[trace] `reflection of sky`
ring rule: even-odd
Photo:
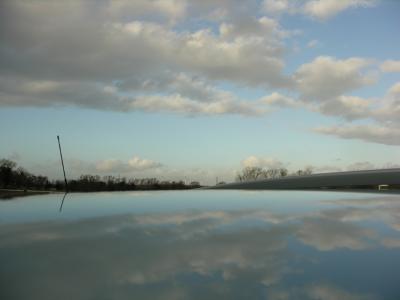
[[[398,197],[367,194],[314,192],[259,192],[255,193],[235,192],[194,191],[184,192],[73,194],[66,200],[63,212],[59,215],[57,195],[24,198],[0,203],[0,266],[1,299],[218,299],[222,298],[245,299],[399,299],[400,257],[400,204]]]
[[[299,213],[319,209],[321,205],[328,206],[334,206],[329,200],[346,199],[375,198],[374,194],[337,193],[321,192],[307,192],[297,191],[293,192],[281,191],[210,191],[201,190],[197,191],[141,192],[122,192],[106,193],[68,194],[65,200],[62,215],[54,214],[59,208],[63,194],[54,194],[43,196],[33,196],[5,202],[0,201],[0,222],[20,222],[53,219],[73,219],[124,213],[143,213],[168,212],[194,210],[218,210],[267,209],[274,212]]]

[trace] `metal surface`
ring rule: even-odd
[[[282,178],[232,183],[228,184],[211,187],[213,189],[307,189],[330,188],[342,188],[353,187],[370,186],[387,185],[400,184],[400,169],[396,169],[374,170],[330,173],[299,176],[290,176]]]

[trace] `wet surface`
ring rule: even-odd
[[[58,212],[63,195],[44,195],[20,198],[0,203],[0,299],[284,299],[400,299],[400,196],[371,194],[323,192],[287,192],[205,191],[200,191],[69,194],[65,198],[62,211]]]

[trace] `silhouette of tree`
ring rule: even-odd
[[[13,170],[17,165],[16,163],[10,160],[6,159],[1,159],[0,162],[0,183],[1,181],[3,187],[5,188],[9,187],[13,177]]]
[[[242,170],[242,172],[237,175],[236,180],[237,181],[249,181],[263,179],[270,179],[283,177],[287,176],[288,172],[287,169],[282,168],[278,169],[274,168],[270,169],[265,169],[258,167],[247,167]]]
[[[312,169],[308,167],[304,170],[300,170],[296,171],[293,175],[302,176],[307,175],[311,175],[312,173]]]
[[[68,184],[70,191],[90,192],[91,191],[118,191],[135,190],[174,189],[188,189],[200,187],[200,183],[194,182],[188,186],[182,181],[175,182],[165,181],[161,182],[156,178],[129,178],[109,175],[102,178],[98,175],[84,174],[77,179],[69,180]],[[47,190],[64,190],[64,182],[60,180],[57,180],[50,182],[46,176],[38,175],[33,175],[21,167],[17,168],[17,164],[11,160],[1,159],[0,162],[0,188],[9,188]]]

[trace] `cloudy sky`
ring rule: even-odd
[[[400,1],[382,0],[283,0],[245,1],[222,0],[216,1],[166,0],[106,1],[13,1],[0,2],[0,157],[13,159],[31,171],[57,178],[62,176],[59,162],[56,135],[61,135],[68,174],[73,177],[83,173],[110,174],[132,177],[155,176],[162,179],[198,180],[204,183],[214,182],[216,176],[229,182],[243,166],[285,167],[292,171],[312,165],[315,172],[386,167],[400,165],[400,40],[397,35],[400,24]]]

